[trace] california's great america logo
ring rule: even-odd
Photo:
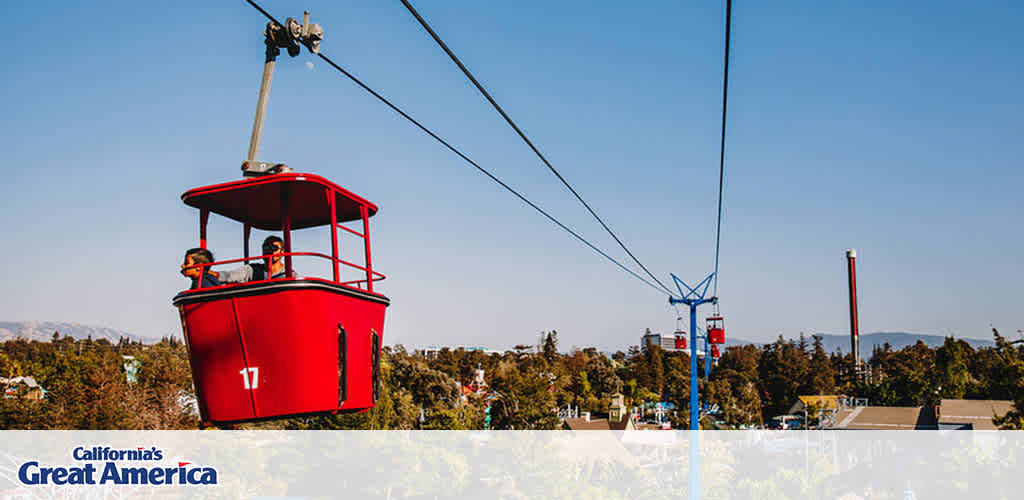
[[[217,471],[212,467],[201,467],[186,461],[176,461],[170,464],[163,464],[164,452],[156,447],[131,449],[113,449],[109,447],[95,446],[91,447],[78,447],[71,451],[72,458],[83,463],[79,466],[45,466],[36,461],[29,461],[22,464],[18,471],[19,481],[24,485],[206,485],[217,485]]]

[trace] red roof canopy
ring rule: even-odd
[[[330,224],[330,214],[327,191],[333,192],[338,223],[361,219],[360,207],[366,206],[370,217],[378,211],[377,206],[320,176],[302,173],[281,173],[197,188],[185,192],[181,198],[187,205],[212,212],[262,230],[276,231],[283,228],[282,199],[290,198],[291,229],[299,229]]]

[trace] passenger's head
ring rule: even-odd
[[[185,252],[185,256],[182,268],[181,274],[187,277],[196,278],[200,277],[202,270],[198,267],[189,267],[199,264],[208,264],[214,261],[213,255],[209,250],[202,248],[191,248]]]
[[[273,235],[266,237],[262,244],[262,249],[264,254],[267,255],[283,251],[283,240],[279,237]]]
[[[262,249],[263,255],[274,255],[270,260],[273,265],[280,262],[281,256],[276,254],[283,252],[283,240],[279,237],[271,235],[265,239],[262,245]]]

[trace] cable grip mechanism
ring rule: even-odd
[[[323,29],[317,24],[309,22],[309,11],[305,11],[301,25],[295,18],[287,18],[283,25],[273,21],[268,22],[264,31],[266,50],[265,62],[251,137],[247,160],[242,163],[241,169],[246,177],[264,175],[292,171],[285,163],[261,162],[257,159],[275,63],[282,49],[285,49],[289,56],[294,57],[300,55],[302,45],[315,54],[319,54],[320,43],[323,38]]]

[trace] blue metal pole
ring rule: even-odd
[[[696,322],[698,301],[694,301],[689,304],[690,314],[691,359],[690,390],[690,430],[699,430],[698,386],[698,382],[697,337]]]
[[[716,273],[712,273],[695,287],[691,288],[673,274],[672,276],[680,293],[680,298],[669,297],[669,303],[673,305],[683,303],[687,304],[690,308],[690,434],[689,444],[690,448],[689,473],[689,499],[694,500],[700,500],[701,496],[700,457],[700,449],[698,383],[698,365],[697,354],[698,350],[697,341],[697,307],[701,304],[708,302],[717,303],[717,297],[705,299],[708,286]],[[710,347],[706,341],[705,346],[710,358]],[[682,292],[684,286],[690,293]]]
[[[690,302],[691,361],[690,394],[690,429],[689,492],[689,499],[696,500],[701,499],[700,490],[699,423],[698,390],[698,376],[696,315],[699,301]]]

